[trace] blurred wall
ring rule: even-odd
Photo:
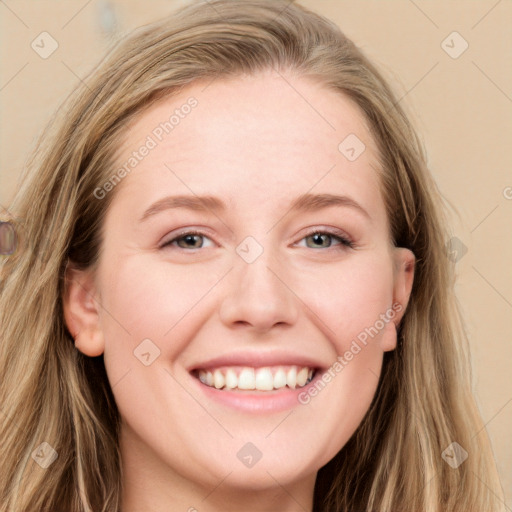
[[[475,390],[486,428],[490,435],[507,497],[507,505],[512,511],[512,270],[512,175],[511,171],[512,111],[512,1],[389,0],[380,2],[367,0],[302,0],[302,4],[334,20],[376,63],[395,87],[403,105],[411,115],[427,147],[430,166],[442,193],[453,209],[453,239],[449,242],[452,256],[458,260],[458,296],[464,311],[472,347]],[[7,207],[20,180],[23,165],[38,135],[58,105],[88,73],[103,54],[108,42],[135,27],[157,19],[185,2],[181,0],[36,0],[5,0],[0,3],[0,114],[0,205]]]

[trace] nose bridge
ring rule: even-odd
[[[280,271],[279,264],[276,264],[276,258],[272,257],[271,250],[266,250],[254,261],[250,263],[245,262],[240,265],[240,285],[244,292],[248,292],[250,295],[259,296],[268,300],[284,293],[283,290],[277,288],[282,288],[283,284],[277,277]]]
[[[255,250],[249,239],[247,246],[242,243],[237,249],[238,254],[235,260],[235,267],[231,273],[228,290],[224,298],[221,308],[221,318],[223,322],[230,325],[237,324],[247,324],[258,330],[266,330],[277,324],[294,324],[297,319],[297,304],[294,295],[285,283],[286,279],[282,268],[271,249],[263,249],[254,259],[254,251],[250,259],[243,256]],[[244,254],[243,249],[247,250]]]

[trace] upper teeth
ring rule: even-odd
[[[200,370],[198,373],[200,381],[208,386],[220,389],[260,390],[264,391],[268,390],[279,389],[285,386],[293,389],[303,386],[311,380],[314,372],[314,370],[308,367],[286,366],[287,367],[280,366],[276,367],[269,367],[255,368],[249,367],[235,368],[231,367],[223,368],[219,368],[212,371],[206,370]]]

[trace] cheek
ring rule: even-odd
[[[172,370],[174,363],[205,320],[200,314],[209,297],[209,292],[222,276],[218,269],[204,268],[200,264],[172,269],[168,264],[149,262],[141,257],[134,256],[115,260],[111,266],[101,269],[103,282],[101,317],[101,326],[105,340],[104,360],[109,380],[120,407],[126,404],[128,414],[132,414],[132,407],[137,403],[137,410],[145,410],[149,415],[163,398],[155,395],[155,390],[173,388],[173,383],[165,370]],[[178,385],[173,393],[180,392]]]
[[[349,350],[354,340],[360,341],[362,345],[369,349],[365,353],[371,352],[373,347],[377,349],[379,344],[375,342],[385,335],[385,326],[390,322],[382,320],[384,314],[389,320],[393,299],[393,279],[392,266],[385,254],[368,255],[355,256],[343,262],[336,268],[332,266],[326,267],[323,275],[321,270],[301,278],[300,297],[313,308],[324,325],[324,333],[331,341],[340,355]]]
[[[205,265],[174,266],[160,262],[148,262],[141,257],[131,257],[122,262],[118,261],[115,269],[107,270],[106,292],[102,298],[104,309],[102,317],[102,325],[106,338],[107,350],[109,345],[114,346],[120,341],[125,345],[129,343],[135,346],[144,339],[149,338],[163,350],[179,353],[182,347],[174,335],[177,330],[191,324],[189,317],[191,313],[201,302],[222,277],[223,272]],[[173,343],[169,343],[169,339],[173,339]]]

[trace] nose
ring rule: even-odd
[[[264,333],[276,326],[286,327],[296,323],[298,316],[298,298],[290,288],[289,283],[278,264],[270,265],[265,253],[252,263],[247,263],[240,261],[229,277],[228,289],[220,307],[220,318],[225,325],[231,328],[245,327],[259,333]]]

